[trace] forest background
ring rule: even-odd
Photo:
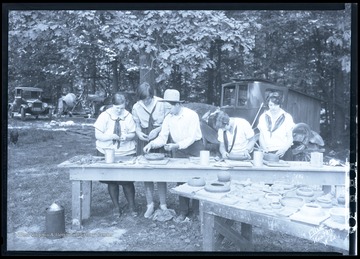
[[[350,145],[350,116],[351,28],[351,20],[353,4],[334,4],[337,8],[324,4],[322,9],[311,10],[311,4],[307,5],[308,9],[292,10],[242,10],[241,5],[230,10],[177,10],[161,10],[149,8],[145,10],[136,10],[124,9],[124,5],[119,4],[119,10],[99,9],[95,10],[87,9],[76,10],[66,5],[60,10],[52,10],[46,5],[34,5],[34,9],[17,5],[8,12],[8,68],[7,93],[8,99],[12,100],[15,86],[31,86],[43,88],[45,96],[55,105],[65,88],[71,92],[84,91],[84,95],[97,94],[108,96],[117,91],[134,92],[141,82],[147,81],[156,88],[156,95],[161,96],[166,88],[179,89],[182,99],[192,102],[200,102],[215,105],[220,105],[221,84],[229,82],[233,78],[250,78],[265,79],[322,99],[321,134],[329,148]]]

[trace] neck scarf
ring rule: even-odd
[[[113,133],[119,136],[120,138],[121,136],[121,129],[120,120],[121,120],[119,116],[115,121],[115,124]],[[113,140],[113,144],[115,144],[117,141],[117,149],[119,149],[120,145],[120,140]]]
[[[225,148],[228,154],[229,153],[230,153],[233,148],[235,140],[237,133],[237,127],[235,127],[235,128],[232,144],[230,149],[229,151],[228,142],[227,133],[225,129],[223,132],[224,142]]]
[[[272,125],[271,117],[267,114],[265,116],[268,130],[270,133],[270,137],[272,136],[272,132],[273,132],[280,127],[283,123],[285,119],[285,115],[284,114],[280,115],[276,121],[273,129],[271,129]]]

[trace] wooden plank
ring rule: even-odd
[[[252,226],[251,224],[241,223],[241,235],[252,244],[253,240],[252,230]]]
[[[250,250],[251,251],[253,247],[249,240],[245,238],[239,233],[233,229],[231,227],[228,223],[227,221],[221,220],[221,218],[217,217],[215,217],[215,228],[219,233],[238,246],[241,250],[242,251],[246,250]]]
[[[185,182],[189,179],[195,176],[203,177],[208,180],[212,180],[217,179],[217,173],[224,169],[209,166],[209,167],[194,166],[189,163],[185,164],[187,160],[181,160],[185,163],[183,165],[179,164],[180,160],[175,162],[170,160],[166,165],[150,165],[115,163],[111,164],[101,163],[85,164],[81,165],[79,164],[63,163],[58,166],[70,169],[70,180],[94,180],[134,181],[148,181],[171,182]],[[302,167],[282,167],[278,168],[270,167],[252,167],[246,168],[226,169],[230,173],[233,180],[243,181],[249,179],[253,182],[259,182],[272,183],[274,180],[290,182],[294,184],[329,185],[345,185],[345,180],[348,174],[344,168],[324,166],[320,168]]]

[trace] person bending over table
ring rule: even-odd
[[[136,125],[137,145],[137,150],[136,155],[138,156],[143,155],[143,148],[149,141],[157,137],[161,129],[161,125],[166,115],[169,111],[171,107],[165,102],[159,102],[163,99],[154,95],[154,89],[146,81],[138,87],[137,91],[138,101],[133,105],[132,114]],[[144,215],[145,218],[150,218],[154,211],[154,200],[153,196],[154,190],[154,182],[144,182],[146,200],[147,202],[147,209]],[[167,182],[158,182],[157,185],[160,204],[160,209],[167,210],[166,198],[167,186]],[[152,151],[158,153],[164,152],[162,147]]]
[[[172,89],[167,89],[164,93],[164,97],[162,101],[168,102],[171,106],[169,114],[165,117],[158,137],[148,143],[144,148],[144,152],[147,153],[152,149],[154,149],[165,146],[164,147],[166,151],[171,151],[172,157],[179,158],[186,158],[191,156],[200,157],[200,151],[204,149],[204,146],[202,140],[202,135],[200,127],[199,115],[194,111],[182,105],[183,101],[180,100],[180,95],[179,91]],[[180,222],[184,221],[189,212],[190,199],[179,195],[179,203],[180,211],[179,215],[175,220],[176,222]],[[192,203],[194,212],[198,212],[199,201],[193,199]],[[169,136],[170,136],[173,143],[167,143]],[[177,185],[184,184],[178,182]]]
[[[269,94],[266,100],[266,104],[269,109],[259,116],[259,121],[257,127],[260,133],[259,140],[260,148],[265,152],[271,153],[275,154],[284,160],[289,161],[293,160],[293,156],[292,152],[290,148],[293,143],[293,137],[292,132],[295,124],[291,115],[283,110],[280,105],[282,104],[282,99],[281,95],[277,92],[273,92]]]
[[[135,130],[135,123],[131,114],[125,109],[126,99],[124,95],[120,93],[115,93],[112,99],[112,106],[100,114],[93,126],[95,127],[96,146],[98,153],[103,154],[105,153],[104,148],[110,148],[115,150],[115,156],[121,156],[132,155],[136,153]],[[122,185],[124,194],[128,204],[128,208],[131,216],[136,217],[137,213],[135,207],[135,191],[134,182],[120,181],[99,181],[108,185],[108,190],[114,207],[114,211],[115,216],[121,216],[122,211],[119,202],[119,185]]]
[[[243,118],[229,117],[229,115],[223,111],[218,111],[216,115],[216,120],[215,125],[218,130],[218,141],[220,142],[219,149],[223,159],[229,158],[230,154],[235,157],[240,158],[244,160],[251,159],[250,153],[253,151],[253,148],[256,141],[254,132],[249,122]]]

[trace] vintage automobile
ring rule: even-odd
[[[25,120],[27,115],[35,116],[36,120],[40,115],[48,116],[51,121],[54,109],[54,106],[48,103],[43,101],[42,94],[43,90],[41,88],[31,87],[15,87],[15,97],[13,102],[8,104],[8,114],[10,118],[14,118],[14,114],[20,114],[21,120]]]

